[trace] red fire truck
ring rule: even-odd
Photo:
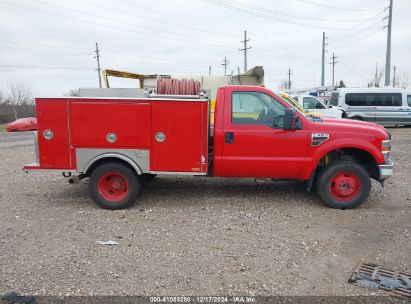
[[[90,195],[99,206],[109,209],[119,209],[131,206],[141,193],[145,182],[159,174],[199,175],[218,177],[290,179],[306,181],[307,190],[316,189],[320,198],[330,207],[345,209],[357,207],[367,199],[371,187],[370,178],[383,182],[393,174],[393,163],[390,158],[391,136],[383,127],[374,124],[352,120],[310,117],[299,112],[270,90],[257,86],[226,86],[218,89],[216,101],[214,122],[209,121],[209,100],[203,96],[196,96],[146,94],[141,98],[93,97],[36,98],[38,129],[35,138],[36,162],[25,166],[24,171],[45,170],[61,171],[71,182],[87,177]]]

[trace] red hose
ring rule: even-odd
[[[157,94],[178,95],[199,95],[201,87],[200,81],[191,79],[175,79],[161,78],[157,83]]]

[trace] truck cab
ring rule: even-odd
[[[38,133],[35,139],[38,158],[35,163],[24,167],[24,171],[43,170],[59,170],[67,177],[78,179],[89,178],[88,184],[90,195],[99,206],[109,209],[119,209],[131,206],[141,193],[145,182],[160,174],[199,175],[210,177],[222,177],[288,179],[305,181],[307,190],[316,189],[320,198],[330,207],[344,209],[357,207],[367,199],[371,189],[370,177],[381,182],[392,175],[393,163],[390,157],[391,141],[390,134],[381,126],[365,122],[328,118],[310,117],[297,110],[279,96],[267,89],[259,86],[231,86],[220,87],[217,92],[215,108],[213,134],[210,127],[210,102],[203,96],[152,95],[136,98],[72,98],[36,99],[38,123]]]

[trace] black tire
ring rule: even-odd
[[[134,204],[136,200],[142,191],[143,185],[141,177],[137,175],[134,171],[127,166],[120,163],[110,162],[97,166],[90,175],[88,186],[90,195],[96,204],[105,209],[117,210],[127,208]]]
[[[330,207],[340,209],[350,209],[355,208],[362,204],[368,198],[371,188],[371,183],[369,174],[362,166],[355,162],[351,161],[337,161],[329,165],[322,170],[317,181],[317,192],[321,199]]]

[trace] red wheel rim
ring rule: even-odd
[[[107,201],[115,203],[120,201],[126,197],[128,193],[128,182],[125,176],[117,172],[106,172],[100,179],[98,183],[98,189],[101,196]]]
[[[342,201],[347,201],[351,200],[356,197],[357,197],[360,192],[361,188],[361,183],[359,177],[355,173],[351,172],[339,172],[330,179],[329,189],[332,196],[336,199]]]

